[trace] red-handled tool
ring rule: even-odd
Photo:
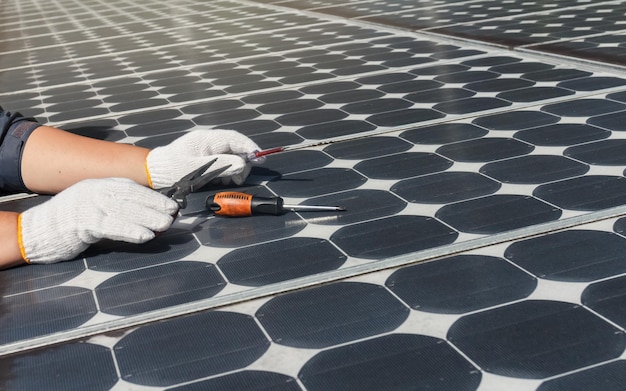
[[[258,150],[248,153],[242,153],[238,155],[248,162],[255,162],[262,161],[262,158],[269,155],[282,152],[299,150],[333,143],[341,140],[337,139],[331,139],[327,140],[317,141],[316,142],[291,145],[275,147],[263,150]]]
[[[281,197],[262,197],[240,192],[220,192],[211,196],[206,199],[206,207],[217,215],[232,217],[240,217],[261,214],[281,215],[287,211],[344,211],[344,208],[336,206],[319,206],[297,205],[286,205]]]

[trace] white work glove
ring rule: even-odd
[[[155,148],[148,154],[146,163],[150,186],[154,189],[158,189],[170,186],[186,175],[202,166],[211,160],[217,158],[217,160],[208,170],[212,170],[230,165],[232,166],[218,176],[225,185],[233,182],[238,185],[243,184],[251,169],[251,163],[239,155],[248,155],[260,149],[258,145],[244,135],[232,130],[210,129],[193,130],[165,146]]]
[[[106,179],[90,179],[79,182],[58,194],[51,199],[20,214],[19,221],[19,242],[22,255],[27,263],[51,263],[72,259],[100,239],[109,239],[134,243],[143,243],[155,237],[155,232],[161,232],[169,228],[178,209],[177,203],[164,195],[124,178],[110,178]]]

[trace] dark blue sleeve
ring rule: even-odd
[[[0,106],[0,192],[27,192],[28,190],[24,184],[21,173],[21,160],[24,147],[28,138],[36,128],[41,125],[33,119],[24,117],[19,113],[13,113],[5,111]]]

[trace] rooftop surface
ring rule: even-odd
[[[227,189],[283,197],[288,204],[344,205],[346,212],[303,212],[232,219],[214,216],[204,208],[205,197],[227,188],[209,187],[193,195],[171,230],[145,246],[100,242],[75,260],[52,265],[22,267],[0,272],[0,390],[413,390],[487,391],[624,390],[626,379],[626,1],[428,0],[161,1],[153,0],[7,0],[0,9],[0,105],[45,123],[95,138],[156,148],[197,127],[235,128],[266,148],[297,145],[304,148],[273,155],[253,170],[244,187]],[[18,211],[48,199],[20,196],[2,200],[0,209]]]

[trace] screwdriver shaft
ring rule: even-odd
[[[345,208],[337,206],[323,206],[301,205],[290,205],[284,204],[282,208],[287,209],[294,211],[345,211]]]

